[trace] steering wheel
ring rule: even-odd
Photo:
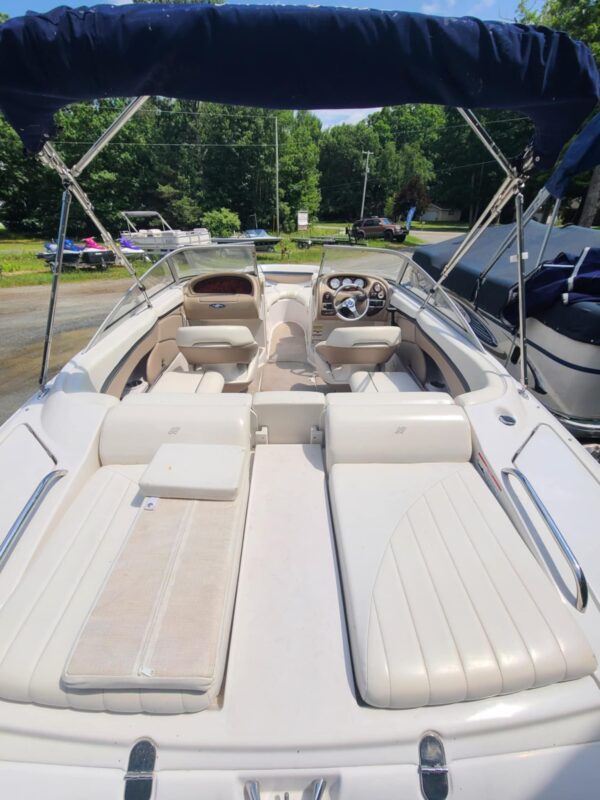
[[[366,315],[369,308],[369,299],[367,294],[364,289],[353,283],[352,284],[342,285],[334,292],[333,299],[333,307],[337,317],[345,321],[357,321],[361,319]],[[339,292],[344,292],[347,296],[339,302],[335,302]]]

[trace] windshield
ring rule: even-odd
[[[258,273],[254,246],[249,244],[236,244],[234,245],[225,245],[205,246],[184,248],[167,255],[164,259],[168,264],[176,280],[182,280],[200,274],[208,272],[243,272]],[[144,282],[144,275],[141,282]]]
[[[399,283],[400,278],[406,267],[410,263],[407,256],[397,251],[358,246],[325,246],[320,269],[320,276],[333,273],[367,275],[375,277],[380,277],[392,283]]]

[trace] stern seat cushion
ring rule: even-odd
[[[407,708],[474,700],[543,686],[592,674],[597,663],[589,644],[553,586],[471,463],[425,463],[421,464],[335,464],[329,481],[356,680],[361,696],[369,705],[385,708]]]
[[[562,599],[469,459],[471,450],[469,422],[457,406],[421,406],[339,403],[331,397],[326,413],[326,440],[331,500],[357,688],[367,704],[384,708],[407,708],[479,699],[583,677],[596,670],[596,657]]]

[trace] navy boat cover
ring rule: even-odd
[[[558,199],[563,197],[568,187],[569,182],[572,177],[582,172],[592,169],[600,163],[600,113],[598,113],[577,137],[571,143],[557,168],[546,183],[545,187],[549,193]]]
[[[536,269],[536,263],[547,227],[533,220],[525,226],[525,250],[530,254],[526,262],[526,304],[528,316],[533,316],[564,335],[579,341],[600,344],[600,272],[599,265],[600,231],[577,226],[553,229],[545,252],[553,257],[546,259],[540,268]],[[498,225],[486,230],[450,273],[443,286],[470,302],[475,301],[476,307],[509,325],[516,325],[518,314],[515,301],[517,283],[517,265],[509,260],[515,250],[514,246],[504,253],[483,281],[477,293],[479,278],[514,225]],[[440,244],[417,247],[413,258],[436,280],[463,238],[462,236]],[[581,253],[587,247],[593,248],[573,281],[568,283]]]
[[[0,108],[30,151],[38,151],[54,130],[53,114],[72,102],[98,98],[154,95],[275,108],[325,108],[368,107],[409,103],[427,103],[474,108],[503,108],[525,113],[535,122],[534,149],[541,167],[551,167],[561,148],[595,106],[600,92],[598,71],[588,48],[565,34],[545,28],[463,18],[445,18],[404,12],[289,6],[222,6],[137,4],[74,9],[62,7],[48,13],[15,18],[0,26]]]

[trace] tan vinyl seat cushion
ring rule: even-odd
[[[197,372],[188,372],[181,370],[172,370],[163,374],[152,388],[152,392],[159,393],[219,393],[223,391],[225,381],[222,375],[215,371]]]
[[[394,353],[401,340],[400,328],[393,326],[366,326],[339,327],[332,330],[325,342],[318,343],[315,348],[318,355],[328,363],[334,365],[357,364],[374,366],[386,362]]]
[[[234,500],[238,494],[248,450],[241,447],[232,445],[176,444],[163,444],[156,453],[140,479],[140,490],[146,497],[172,498],[202,500]]]
[[[180,327],[176,334],[176,342],[180,351],[189,363],[194,365],[217,364],[249,364],[256,355],[258,350],[258,345],[248,327],[241,325],[201,325],[195,326]]]
[[[381,393],[394,392],[420,392],[421,388],[414,378],[407,372],[402,371],[396,372],[370,372],[359,370],[352,375],[350,379],[351,392],[377,392]]]
[[[206,707],[219,693],[224,675],[239,566],[248,489],[247,466],[244,487],[235,500],[222,502],[160,499],[153,510],[142,508],[111,571],[78,635],[64,670],[62,681],[67,690],[85,690],[107,694],[128,690],[144,704],[154,702],[163,713],[181,711],[182,694],[198,708]]]
[[[355,675],[360,694],[368,705],[385,708],[407,708],[458,702],[511,693],[586,676],[596,669],[596,658],[570,612],[489,489],[470,463],[366,464],[335,463],[330,474],[330,489]]]

